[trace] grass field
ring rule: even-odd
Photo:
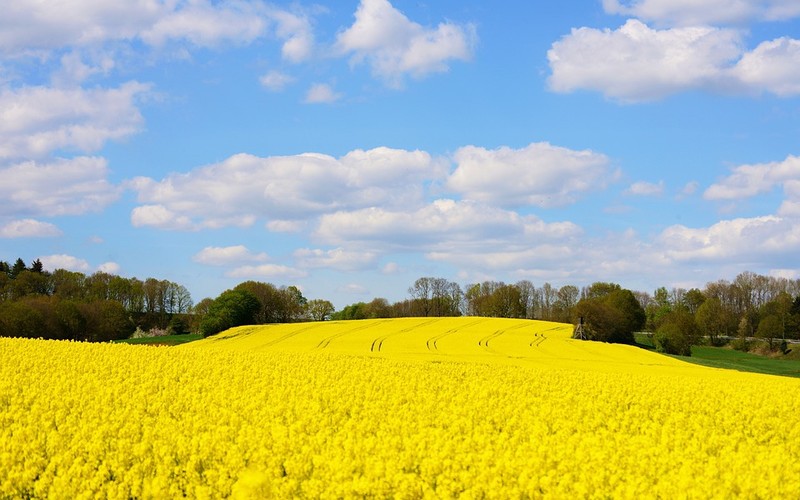
[[[537,321],[478,318],[409,318],[244,327],[174,347],[0,338],[0,498],[760,498],[795,498],[800,488],[800,415],[791,396],[800,390],[800,380],[703,367],[632,346],[614,345],[570,339],[571,326]]]
[[[195,341],[204,338],[199,334],[184,334],[182,335],[172,335],[151,337],[135,338],[115,341],[115,343],[121,343],[145,345],[158,345],[173,346]]]
[[[794,377],[800,377],[800,359],[778,359],[756,354],[736,350],[726,347],[692,346],[692,357],[680,356],[671,356],[687,362],[709,367],[735,370],[747,372]],[[636,338],[637,344],[646,349],[654,349],[649,335],[637,334]]]

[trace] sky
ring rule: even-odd
[[[800,279],[800,2],[793,0],[567,0],[560,2],[453,0],[377,0],[345,1],[177,0],[81,1],[0,0],[0,261],[41,260],[46,268],[170,280],[186,286],[196,303],[247,280],[298,286],[309,299],[328,299],[338,307],[378,297],[403,301],[417,277],[442,277],[464,285],[488,280],[584,286],[603,280],[648,293],[659,287],[698,287],[745,272]]]

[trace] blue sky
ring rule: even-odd
[[[606,280],[649,293],[659,286],[690,288],[747,271],[800,279],[800,5],[794,0],[580,0],[559,2],[389,1],[304,2],[140,0],[116,3],[87,0],[70,4],[16,0],[3,6],[0,38],[0,261],[41,259],[46,268],[168,279],[187,286],[196,302],[250,279],[300,287],[308,298],[326,298],[338,306],[379,296],[400,301],[416,277],[437,275],[464,285],[484,280],[583,285]]]

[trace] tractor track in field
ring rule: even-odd
[[[384,342],[389,338],[403,333],[406,333],[420,327],[439,321],[443,318],[441,317],[437,317],[430,320],[425,321],[421,323],[402,329],[374,339],[372,343],[370,348],[370,352],[381,352]]]
[[[529,327],[529,324],[522,324],[505,329],[498,330],[489,335],[482,338],[478,341],[478,345],[492,352],[496,352],[488,345],[490,341],[501,336],[509,331]]]
[[[332,341],[345,335],[358,331],[374,327],[376,324],[380,324],[385,323],[392,320],[384,320],[377,323],[370,323],[360,326],[343,331],[337,333],[325,338],[320,341],[316,347],[319,349],[324,349],[328,347]]]
[[[284,341],[308,330],[322,326],[322,322],[318,323],[320,324],[315,324],[304,327],[293,331],[283,335],[265,344],[267,346],[272,346],[276,344]]]
[[[426,340],[426,346],[429,351],[438,351],[438,341],[445,337],[453,334],[468,327],[470,327],[480,323],[486,321],[485,319],[481,319],[468,323],[459,328],[449,330],[443,333],[434,336]]]
[[[559,327],[554,327],[534,333],[534,339],[529,343],[529,347],[537,347],[541,345],[547,338],[545,332],[562,329]]]

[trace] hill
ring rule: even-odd
[[[800,489],[800,415],[791,396],[800,390],[800,380],[702,367],[633,347],[571,340],[569,324],[483,318],[410,318],[243,327],[176,347],[0,338],[0,498],[641,498],[794,498]]]
[[[400,360],[496,363],[568,369],[630,372],[655,371],[692,371],[696,366],[633,346],[576,340],[571,338],[573,326],[569,324],[521,319],[473,317],[446,317],[442,318],[404,318],[277,324],[238,327],[182,347],[189,349],[220,348],[248,352],[329,353],[386,358]]]

